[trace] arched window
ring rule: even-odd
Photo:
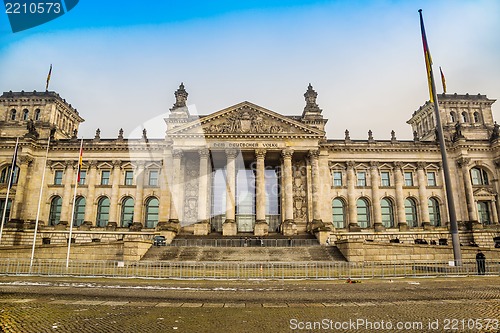
[[[357,202],[357,213],[358,223],[359,227],[364,228],[368,228],[370,225],[370,221],[369,204],[367,200],[363,198],[359,198]]]
[[[80,196],[75,201],[75,207],[73,225],[75,226],[79,226],[84,222],[85,212],[86,199],[85,198]]]
[[[451,111],[453,112],[450,112],[450,120],[453,124],[454,123],[457,121],[455,112]]]
[[[385,227],[392,227],[394,226],[394,222],[393,205],[391,200],[387,198],[383,198],[381,201],[381,205],[382,223]]]
[[[36,109],[35,112],[34,120],[36,121],[40,120],[40,113],[41,113],[40,109]]]
[[[16,120],[16,115],[17,111],[14,109],[12,109],[10,113],[10,120]]]
[[[4,167],[0,173],[0,183],[8,183],[9,181],[11,169],[11,165]],[[12,181],[12,184],[17,184],[20,170],[17,164],[14,170]]]
[[[133,198],[129,197],[125,197],[122,201],[121,216],[121,226],[124,227],[128,227],[133,223],[134,211],[134,202]]]
[[[148,228],[154,228],[158,222],[159,206],[159,202],[157,198],[153,197],[149,199],[148,200],[146,204],[146,210],[145,227]]]
[[[109,220],[110,200],[106,197],[102,197],[98,202],[97,216],[96,221],[96,225],[99,227],[105,227],[107,224]]]
[[[23,120],[26,121],[29,119],[29,111],[28,109],[24,109],[23,112]]]
[[[467,112],[463,111],[465,112],[462,112],[462,122],[464,123],[468,122],[468,116]]]
[[[56,225],[60,222],[60,218],[62,205],[62,198],[59,196],[57,196],[52,199],[50,207],[49,221],[49,225]]]
[[[471,176],[472,184],[475,185],[489,185],[488,177],[487,172],[483,169],[476,167],[475,167],[471,169]]]
[[[429,214],[430,224],[434,226],[440,226],[441,224],[441,219],[440,212],[439,203],[437,199],[431,197],[428,201],[428,208]]]
[[[405,201],[405,209],[406,221],[409,227],[416,227],[417,225],[417,209],[415,200],[412,198],[407,198]]]
[[[478,113],[477,111],[473,113],[474,121],[475,123],[479,123],[480,121],[480,116],[479,111]]]
[[[346,228],[345,223],[346,219],[345,212],[345,205],[343,200],[339,198],[335,198],[332,202],[332,217],[333,223],[335,228]]]

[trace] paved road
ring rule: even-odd
[[[365,280],[360,283],[346,283],[342,281],[194,281],[115,279],[86,279],[34,277],[0,277],[0,332],[240,332],[496,332],[500,331],[500,277],[480,277],[432,279]]]

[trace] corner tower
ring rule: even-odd
[[[460,95],[456,94],[444,94],[438,95],[439,107],[445,138],[451,140],[459,138],[464,138],[470,140],[489,140],[495,126],[493,118],[491,106],[496,100],[492,99],[488,99],[486,95],[476,94],[478,95]],[[415,138],[424,141],[432,141],[436,139],[435,130],[434,108],[432,103],[427,102],[412,114],[412,118],[406,122],[411,125]]]
[[[79,114],[77,110],[57,93],[52,91],[39,92],[35,91],[31,92],[14,92],[11,91],[3,93],[0,97],[0,137],[17,137],[24,136],[28,129],[29,134],[47,138],[52,133],[55,139],[67,139],[76,136],[79,126],[84,120]]]

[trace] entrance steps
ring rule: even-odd
[[[286,262],[315,261],[347,261],[342,254],[335,246],[324,246],[316,245],[314,246],[286,247],[267,247],[263,246],[241,247],[222,247],[200,246],[165,246],[160,247],[152,246],[141,260],[148,261],[174,261],[178,262],[187,261],[227,261],[232,262],[237,261],[254,262],[263,261]]]

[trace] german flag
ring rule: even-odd
[[[442,85],[443,89],[443,93],[446,93],[446,82],[444,74],[441,68],[442,67],[439,67],[440,71]]]
[[[430,102],[432,103],[434,102],[434,98],[432,90],[432,60],[429,49],[426,36],[423,19],[422,15],[422,11],[420,8],[419,12],[420,16],[420,21],[421,31],[423,46],[425,60],[428,82],[430,98]]]

